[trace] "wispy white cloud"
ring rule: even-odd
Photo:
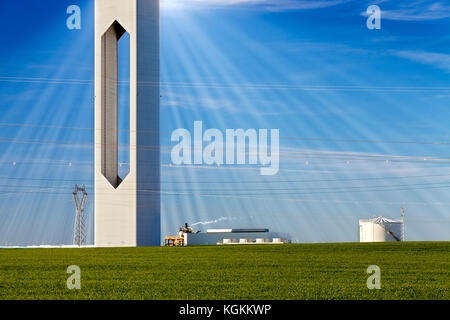
[[[376,4],[381,6],[383,19],[391,20],[412,21],[419,21],[443,19],[450,17],[450,5],[442,1],[421,0],[402,2],[401,3],[388,0],[371,0],[361,4],[362,1],[352,0],[162,0],[162,5],[166,8],[184,8],[188,7],[193,8],[222,7],[255,7],[269,11],[279,11],[300,10],[317,9],[331,7],[351,2],[355,2],[362,7],[369,5]],[[365,9],[361,14],[367,16]]]
[[[266,10],[274,11],[297,10],[301,10],[323,8],[337,5],[353,1],[354,0],[163,0],[162,5],[168,8],[187,7],[185,6],[194,7],[214,6],[218,7],[243,6],[258,6]]]
[[[403,51],[391,51],[390,53],[396,56],[407,59],[412,61],[421,63],[431,65],[436,68],[441,69],[445,71],[450,73],[450,54],[436,53],[432,52],[416,51],[409,51],[405,50]]]
[[[259,100],[253,104],[231,99],[223,98],[219,98],[208,96],[200,96],[196,95],[168,92],[162,96],[161,106],[165,108],[176,108],[190,110],[195,110],[202,109],[210,112],[217,111],[231,113],[238,113],[252,115],[260,117],[265,116],[299,115],[310,116],[318,116],[352,114],[358,113],[358,109],[352,107],[339,105],[321,105],[319,108],[308,105],[295,104],[293,105],[281,103],[275,100]],[[305,86],[303,90],[315,92],[321,88],[313,86]],[[265,88],[287,90],[291,87],[271,87],[270,85]],[[238,83],[233,88],[239,88]],[[321,89],[326,90],[326,86]],[[227,87],[226,83],[222,86]]]
[[[382,19],[390,20],[407,21],[419,21],[438,20],[448,18],[450,18],[450,5],[445,3],[441,1],[436,2],[427,0],[422,0],[418,1],[414,1],[407,4],[399,5],[398,6],[390,9],[386,9],[382,6],[380,6],[382,11]],[[367,13],[365,11],[361,13],[363,16],[367,16]]]
[[[163,94],[163,97],[160,104],[164,107],[180,108],[189,109],[197,109],[199,108],[211,110],[217,110],[231,112],[237,112],[241,110],[231,101],[226,99],[207,96],[201,97],[193,95],[168,92],[167,94]]]

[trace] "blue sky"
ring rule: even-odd
[[[399,218],[401,205],[406,208],[406,235],[408,240],[449,240],[450,220],[448,194],[450,187],[450,127],[450,6],[445,1],[257,0],[166,0],[161,5],[161,144],[168,147],[172,146],[169,133],[178,128],[192,129],[194,120],[202,120],[205,128],[274,128],[280,130],[280,171],[276,176],[262,177],[256,167],[245,166],[203,167],[191,168],[171,166],[168,152],[162,152],[162,235],[173,234],[182,223],[188,222],[203,230],[209,227],[269,227],[272,231],[287,232],[297,242],[358,241],[358,219],[379,216]],[[12,0],[1,0],[0,5],[0,25],[5,31],[0,46],[0,232],[0,245],[71,244],[74,206],[70,197],[74,183],[86,184],[88,191],[89,242],[93,242],[93,130],[94,24],[93,1],[51,0],[22,4]],[[381,30],[367,30],[365,11],[371,3],[382,8]],[[68,30],[66,8],[73,4],[81,6],[82,30]],[[127,170],[126,156],[122,154],[122,172]]]

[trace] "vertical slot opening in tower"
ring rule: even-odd
[[[102,86],[101,99],[102,103],[101,116],[102,125],[101,130],[101,159],[102,173],[115,189],[118,187],[129,172],[130,138],[129,126],[130,120],[130,72],[129,35],[123,27],[116,20],[102,36],[102,65],[101,72]]]

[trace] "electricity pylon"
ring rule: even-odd
[[[80,187],[76,184],[73,193],[73,199],[75,203],[76,207],[76,213],[74,226],[73,239],[73,244],[79,246],[86,245],[86,234],[87,236],[86,228],[86,224],[84,212],[84,208],[87,201],[87,194],[85,186]],[[81,196],[77,195],[81,192]]]

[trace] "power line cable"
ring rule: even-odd
[[[390,144],[408,144],[431,145],[450,145],[450,142],[442,141],[418,141],[410,140],[412,141],[402,140],[380,140],[358,139],[347,139],[325,138],[297,137],[280,137],[280,140],[303,141],[314,141],[337,142],[353,143]],[[11,127],[25,127],[36,128],[59,129],[78,130],[85,131],[89,131],[102,130],[100,129],[95,129],[91,127],[80,127],[66,126],[46,125],[30,124],[8,123],[2,122],[0,126]],[[159,134],[170,135],[170,132],[153,130],[124,130],[117,130],[120,132],[127,132],[134,133],[132,132]],[[2,139],[17,139],[15,138],[5,138]]]
[[[450,174],[437,174],[433,175],[413,175],[409,176],[381,177],[348,178],[320,179],[312,179],[304,180],[306,179],[296,180],[267,180],[251,181],[247,180],[243,181],[225,181],[221,180],[199,181],[172,181],[162,180],[161,183],[188,184],[197,184],[201,183],[208,184],[246,184],[261,183],[265,184],[269,183],[305,183],[328,182],[356,181],[377,180],[400,179],[414,179],[419,178],[442,177],[450,177]],[[70,182],[70,183],[87,181],[82,179],[72,179],[40,178],[20,177],[0,176],[0,180],[14,180],[47,181]]]
[[[153,86],[177,88],[200,88],[223,89],[235,89],[282,90],[322,91],[354,91],[387,92],[437,93],[450,91],[450,87],[410,86],[362,86],[340,85],[333,85],[329,86],[323,85],[309,85],[287,84],[270,84],[248,83],[216,83],[174,82],[137,82],[137,86]],[[19,83],[54,84],[88,85],[93,86],[95,81],[91,79],[52,78],[14,77],[10,77],[0,76],[0,82]],[[118,81],[118,85],[129,85],[129,81]]]

